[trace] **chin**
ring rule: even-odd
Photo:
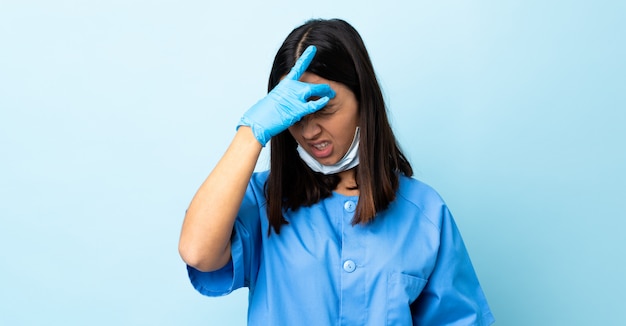
[[[325,159],[321,159],[317,161],[323,165],[330,166],[335,164],[339,161],[337,159],[327,158],[323,158]]]

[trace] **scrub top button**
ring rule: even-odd
[[[345,272],[351,273],[356,269],[356,265],[354,261],[350,260],[346,260],[343,265],[343,268]]]
[[[356,203],[353,201],[349,200],[344,203],[344,208],[346,211],[351,213],[355,211],[356,207]]]

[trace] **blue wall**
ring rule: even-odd
[[[389,1],[243,2],[179,1],[1,1],[0,10],[0,325],[240,325],[245,323],[246,290],[218,299],[202,297],[191,288],[177,250],[178,231],[187,205],[198,186],[227,147],[241,113],[263,95],[273,55],[287,33],[310,17],[341,17],[352,23],[365,39],[387,97],[395,130],[419,177],[439,190],[450,206],[464,236],[498,325],[614,325],[626,322],[621,313],[626,309],[625,198],[626,80],[625,1]],[[266,167],[266,154],[258,167]]]

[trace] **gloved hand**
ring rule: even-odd
[[[302,54],[285,78],[262,99],[250,108],[241,119],[238,126],[249,126],[258,141],[264,146],[273,137],[297,122],[304,116],[319,110],[324,107],[335,94],[328,84],[311,84],[298,81],[311,62],[316,52],[316,46],[309,46]],[[320,97],[314,101],[307,101],[311,96]]]

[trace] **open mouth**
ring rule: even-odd
[[[323,143],[312,145],[312,146],[318,150],[323,150],[330,144],[327,142],[321,142]]]

